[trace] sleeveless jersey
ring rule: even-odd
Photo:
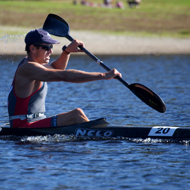
[[[45,111],[45,101],[47,93],[47,83],[45,82],[42,83],[41,87],[39,87],[39,89],[29,96],[25,98],[20,98],[16,95],[15,90],[15,77],[14,77],[10,92],[9,91],[8,100],[8,110],[9,116],[22,115],[33,114],[40,113],[44,113]],[[38,120],[46,118],[45,114],[43,117],[38,117]],[[14,120],[10,120],[10,126],[12,127]],[[35,121],[35,119],[28,119],[28,123],[29,122]],[[24,60],[22,60],[18,67],[22,64]]]

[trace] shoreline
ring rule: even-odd
[[[146,55],[153,54],[157,55],[162,54],[190,54],[190,38],[184,39],[173,38],[161,37],[141,37],[121,36],[96,33],[85,31],[72,31],[71,36],[76,39],[79,39],[84,42],[87,50],[94,54],[105,55]],[[0,55],[26,55],[25,49],[25,45],[24,40],[25,34],[21,35],[8,35],[1,38],[0,39],[1,44],[0,49]],[[61,49],[63,45],[68,45],[70,42],[65,38],[51,36],[62,43],[54,46],[53,51],[53,55],[59,55],[62,51]]]

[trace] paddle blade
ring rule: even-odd
[[[70,29],[68,24],[65,20],[58,16],[54,14],[49,14],[46,19],[43,26],[43,29],[50,33],[50,34],[61,37],[66,37],[69,33],[69,31]]]
[[[164,113],[166,111],[166,107],[162,99],[155,93],[151,90],[145,86],[141,84],[137,83],[133,83],[135,84],[130,84],[128,87],[135,95],[145,103],[151,107],[159,112]]]

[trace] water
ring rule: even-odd
[[[142,190],[163,189],[181,190],[190,188],[190,173],[189,169],[190,163],[190,152],[189,141],[174,142],[157,139],[150,139],[106,140],[102,141],[98,140],[89,141],[85,140],[77,140],[74,136],[54,135],[56,136],[11,138],[5,137],[0,138],[0,174],[1,189],[43,189],[54,190],[63,189],[104,189],[108,190],[117,189],[138,189]],[[143,103],[124,86],[118,80],[103,81],[99,81],[81,84],[76,84],[60,82],[49,83],[49,91],[47,99],[47,116],[55,115],[54,114],[71,110],[77,107],[81,107],[90,119],[95,119],[101,117],[106,117],[108,122],[119,125],[144,126],[164,125],[190,127],[190,87],[189,83],[190,79],[189,73],[190,69],[190,55],[152,56],[146,56],[99,56],[104,63],[111,68],[116,67],[123,75],[123,79],[131,84],[137,82],[143,84],[153,90],[161,96],[167,106],[167,111],[163,114],[157,112]],[[4,125],[8,122],[7,109],[7,97],[12,79],[16,68],[22,57],[12,55],[7,57],[2,54],[0,65],[1,70],[0,81],[0,109],[1,113],[0,126]],[[105,71],[99,65],[86,56],[72,56],[70,60],[68,68],[74,68],[87,71]]]

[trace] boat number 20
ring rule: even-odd
[[[170,128],[158,128],[158,130],[154,133],[159,134],[167,134],[170,130]]]
[[[154,128],[153,126],[148,135],[149,136],[168,136],[166,137],[170,136],[174,136],[173,135],[175,131],[178,127],[174,127],[162,126],[155,126]]]

